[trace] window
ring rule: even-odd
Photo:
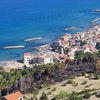
[[[19,97],[19,100],[23,100],[23,97]]]

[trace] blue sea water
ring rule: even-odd
[[[100,0],[0,0],[0,60],[7,60],[18,59],[22,57],[24,52],[30,51],[34,53],[37,52],[31,48],[33,46],[37,46],[45,44],[53,41],[58,37],[63,34],[67,32],[64,31],[64,27],[72,26],[76,26],[79,27],[79,30],[76,30],[78,31],[82,31],[88,27],[90,26],[90,21],[96,19],[94,18],[100,17],[100,13],[97,13],[92,10],[99,9],[100,9]],[[6,46],[10,46],[8,45],[24,45],[28,48],[23,49],[3,50],[2,47]],[[24,43],[23,40],[28,38],[39,37],[43,37],[43,40],[31,43]],[[72,34],[76,32],[76,31],[71,31],[68,32],[71,34]]]

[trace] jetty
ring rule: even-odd
[[[70,26],[72,27],[68,27],[64,28],[65,31],[74,30],[78,29],[76,28],[78,27]]]
[[[25,39],[24,42],[30,42],[38,40],[41,40],[43,38],[41,37],[35,37],[37,38],[33,38]]]
[[[94,11],[99,12],[100,12],[100,9],[97,9]]]
[[[100,20],[100,18],[95,18],[97,19],[90,21],[93,23],[94,23]]]
[[[6,46],[2,48],[4,49],[15,49],[24,48],[26,47],[22,45],[19,45],[15,46]]]
[[[39,47],[34,47],[32,48],[38,51],[47,51],[51,49],[50,44],[45,44],[47,45],[37,46]]]

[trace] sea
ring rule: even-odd
[[[90,27],[91,25],[91,21],[95,19],[100,17],[100,13],[95,12],[95,9],[100,9],[100,0],[0,0],[0,61],[13,60],[20,59],[22,58],[24,53],[27,52],[37,53],[38,52],[34,50],[33,47],[43,45],[48,43],[52,43],[54,41],[62,35],[66,33],[74,34],[79,31],[83,31]],[[13,45],[23,45],[27,47],[23,49],[4,49],[2,48],[6,46],[10,46]],[[36,41],[29,43],[25,43],[24,40],[30,38],[34,38],[36,37],[43,37],[43,39],[38,41]],[[64,28],[69,27],[71,26],[73,26],[77,27],[77,30],[73,30],[65,31]]]

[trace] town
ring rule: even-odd
[[[98,49],[95,47],[98,45],[100,45],[100,25],[98,25],[91,27],[91,28],[84,32],[77,32],[77,33],[72,35],[67,33],[65,34],[57,40],[54,43],[38,47],[34,48],[40,51],[39,52],[39,53],[34,55],[30,53],[29,52],[24,54],[24,65],[29,66],[34,65],[32,64],[36,65],[41,64],[46,64],[55,62],[59,61],[57,62],[65,62],[66,59],[74,59],[74,54],[75,56],[76,51],[83,51],[84,53],[87,52],[93,53],[94,52],[98,52]]]
[[[23,59],[20,61],[11,61],[5,62],[7,63],[1,66],[6,66],[2,69],[0,69],[0,73],[4,73],[0,76],[1,81],[2,80],[0,83],[0,92],[1,100],[12,100],[11,98],[17,97],[13,100],[37,100],[33,94],[31,96],[26,94],[30,93],[30,94],[34,91],[36,92],[38,89],[43,87],[43,85],[51,84],[55,84],[57,82],[62,82],[62,81],[70,79],[70,81],[63,85],[64,86],[67,84],[71,83],[76,86],[79,84],[73,83],[70,78],[74,76],[79,77],[77,76],[81,76],[83,79],[99,79],[98,77],[100,77],[98,73],[100,73],[100,25],[96,25],[83,32],[78,32],[75,34],[69,34],[67,33],[62,36],[56,40],[52,43],[37,47],[33,47],[39,52],[35,54],[33,54],[30,52],[25,52],[24,55]],[[46,99],[46,95],[45,93],[40,95],[43,95],[38,97],[42,98],[38,100],[49,100],[47,99]],[[96,95],[100,96],[100,91],[98,92],[99,87],[95,89],[93,88]],[[49,97],[50,100],[62,100],[60,99],[54,99],[55,97],[54,95],[53,97]],[[82,95],[86,96],[87,95],[83,93]],[[74,99],[77,100],[83,100],[81,99]],[[55,87],[53,91],[56,91]],[[97,81],[99,85],[99,81],[97,80]],[[45,99],[43,99],[44,96]],[[95,55],[96,57],[93,56]],[[7,77],[5,76],[8,75]],[[88,90],[91,91],[93,90]],[[70,100],[72,99],[67,99]]]

